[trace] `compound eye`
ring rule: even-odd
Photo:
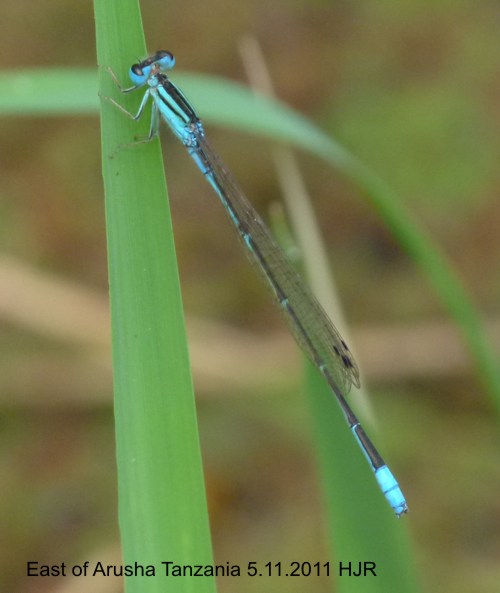
[[[172,69],[175,64],[175,59],[174,55],[170,52],[165,50],[159,50],[155,56],[155,61],[159,64],[161,69],[164,70]]]
[[[145,84],[150,73],[151,67],[149,66],[144,66],[144,62],[132,65],[129,71],[129,76],[132,82],[137,86],[141,86]]]

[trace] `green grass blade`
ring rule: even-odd
[[[95,69],[75,69],[41,68],[10,72],[6,71],[0,72],[0,114],[7,116],[53,116],[95,114],[99,105],[96,93],[96,74]]]
[[[211,578],[166,578],[160,572],[162,561],[171,560],[183,564],[212,564],[212,554],[193,394],[175,252],[159,141],[130,145],[135,135],[147,133],[149,122],[135,123],[110,104],[103,101],[101,114],[102,130],[103,173],[105,187],[112,328],[117,452],[119,483],[119,516],[124,562],[152,565],[157,569],[157,577],[127,578],[127,593],[192,592],[214,592],[216,586]],[[137,0],[95,0],[98,60],[101,65],[111,66],[124,82],[131,55],[145,55],[145,48]],[[111,96],[132,111],[137,108],[139,98],[118,93],[108,73],[100,69],[100,91],[103,96]]]

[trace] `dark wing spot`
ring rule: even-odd
[[[353,366],[353,365],[350,359],[350,358],[345,355],[342,356],[342,360],[343,362],[345,367],[349,369],[354,367]]]

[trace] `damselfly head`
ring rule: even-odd
[[[130,78],[136,86],[143,86],[151,75],[163,70],[172,69],[175,65],[175,58],[172,53],[165,50],[159,50],[141,62],[136,63],[131,66],[129,73]]]

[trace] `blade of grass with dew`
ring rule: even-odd
[[[182,306],[160,146],[158,141],[132,145],[134,136],[147,133],[147,117],[139,124],[130,120],[111,105],[102,101],[102,126],[103,175],[105,184],[115,392],[115,408],[119,486],[119,515],[124,563],[151,565],[156,569],[156,577],[129,577],[126,584],[128,593],[214,592],[215,584],[213,578],[184,577],[180,579],[165,578],[161,562],[169,560],[182,564],[212,564],[212,552]],[[146,54],[139,10],[136,0],[95,0],[98,63],[104,66],[112,66],[123,81],[131,59]],[[133,112],[141,97],[119,96],[109,74],[100,68],[100,88],[103,96],[113,96]]]

